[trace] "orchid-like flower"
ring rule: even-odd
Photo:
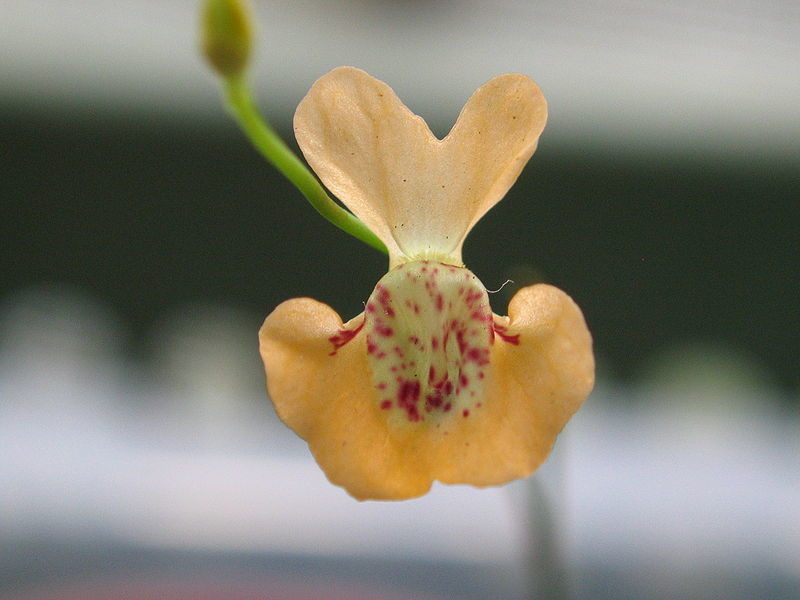
[[[306,297],[283,302],[268,316],[259,334],[269,394],[281,419],[306,441],[328,478],[358,499],[404,499],[426,494],[435,479],[448,484],[496,485],[531,474],[547,456],[557,435],[593,387],[594,369],[591,338],[579,308],[565,293],[544,283],[523,288],[510,301],[507,317],[493,314],[485,286],[462,264],[461,249],[469,230],[507,192],[534,151],[546,120],[546,103],[536,83],[521,75],[499,75],[477,90],[465,106],[450,134],[437,140],[423,120],[409,111],[387,85],[356,68],[342,67],[318,79],[299,106],[293,123],[302,154],[325,185],[385,244],[389,254],[389,272],[376,285],[362,313],[345,323],[331,307]]]

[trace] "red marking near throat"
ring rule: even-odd
[[[341,329],[336,334],[328,338],[329,342],[333,345],[334,349],[328,354],[331,356],[337,354],[338,350],[356,336],[360,332],[364,325],[364,321],[355,329],[353,330]]]
[[[374,328],[376,333],[381,336],[386,337],[391,337],[394,333],[392,328],[381,324],[376,324]]]
[[[390,291],[380,284],[376,286],[377,293],[377,299],[383,310],[385,315],[391,318],[395,317],[395,313],[391,305],[391,295]]]
[[[489,364],[488,350],[480,348],[470,348],[466,355],[467,359],[476,363],[479,365],[485,365]]]
[[[466,304],[471,307],[473,306],[475,302],[483,298],[483,293],[479,291],[473,291],[468,293],[465,299]]]
[[[494,324],[494,331],[499,337],[505,341],[514,345],[519,345],[520,341],[520,334],[508,334],[505,326]]]
[[[417,405],[420,395],[420,382],[413,380],[403,380],[397,393],[397,401],[399,407],[406,411],[409,420],[413,422],[421,420]]]
[[[456,331],[456,337],[459,350],[460,354],[464,354],[468,346],[467,342],[466,342],[463,329]]]

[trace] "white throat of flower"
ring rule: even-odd
[[[403,263],[391,270],[380,280],[366,305],[365,318],[369,364],[380,407],[388,411],[393,422],[423,425],[447,432],[454,419],[465,419],[481,408],[482,388],[489,359],[489,350],[493,339],[492,314],[486,290],[479,280],[467,269],[432,261],[423,260]]]

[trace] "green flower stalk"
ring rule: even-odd
[[[328,194],[314,175],[289,147],[282,140],[257,110],[246,76],[253,43],[253,27],[249,9],[244,0],[205,0],[201,21],[201,35],[203,52],[212,69],[221,77],[226,105],[233,117],[255,148],[299,190],[319,214],[344,231],[383,253],[387,253],[386,246],[362,221],[336,203]]]

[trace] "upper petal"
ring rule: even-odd
[[[459,264],[463,239],[477,220],[507,192],[534,151],[546,120],[546,103],[537,85],[524,75],[509,74],[496,77],[476,91],[465,106],[448,137],[438,141],[422,119],[412,113],[384,83],[353,67],[340,67],[320,78],[299,105],[294,120],[296,138],[304,155],[324,184],[388,245],[393,265],[407,258],[436,258]]]

